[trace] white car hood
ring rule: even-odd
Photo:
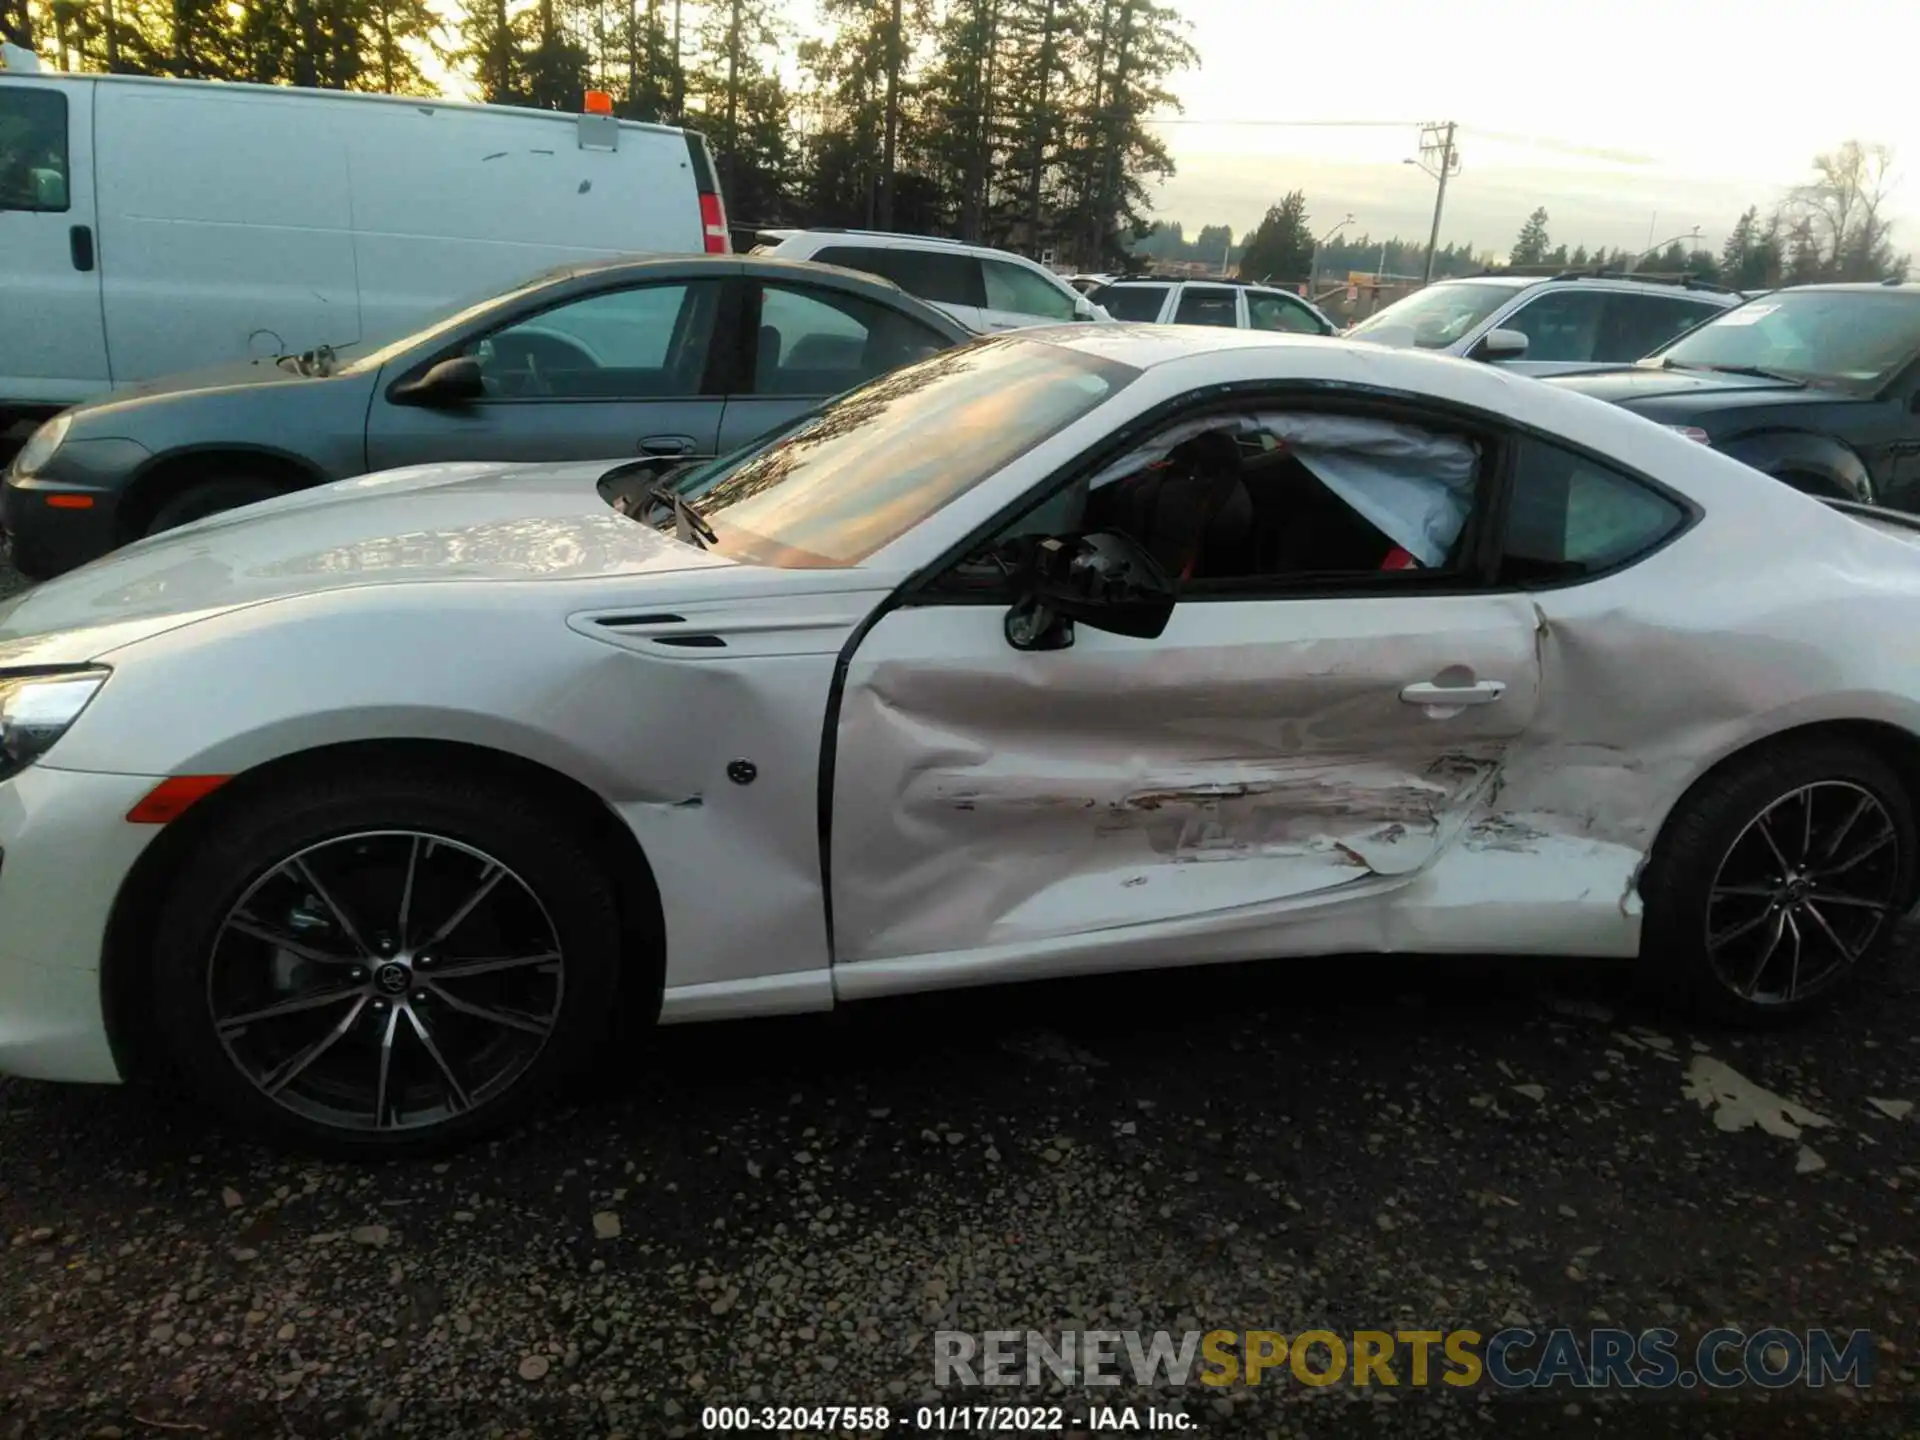
[[[735,562],[693,548],[615,511],[599,496],[594,482],[616,461],[557,465],[442,464],[389,471],[334,483],[215,517],[132,545],[0,605],[0,668],[83,662],[152,636],[247,604],[358,586],[474,580],[558,580],[727,567]]]

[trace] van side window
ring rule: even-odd
[[[1516,442],[1505,543],[1500,563],[1501,583],[1522,587],[1575,581],[1612,569],[1650,550],[1674,532],[1687,518],[1680,505],[1646,486],[1585,457],[1531,436]]]
[[[70,207],[67,105],[65,94],[50,88],[23,85],[0,87],[0,209],[62,213]]]

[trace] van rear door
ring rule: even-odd
[[[93,187],[92,80],[0,74],[0,402],[67,405],[108,388],[109,374],[101,308],[101,280]]]

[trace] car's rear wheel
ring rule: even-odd
[[[1786,742],[1735,760],[1688,794],[1663,833],[1643,881],[1646,954],[1664,963],[1695,1007],[1719,1019],[1760,1024],[1798,1016],[1826,1002],[1883,955],[1915,885],[1916,835],[1912,803],[1895,771],[1871,751],[1851,743],[1825,739]]]
[[[567,826],[514,786],[376,772],[261,793],[224,819],[186,865],[164,906],[154,953],[154,1016],[163,1045],[203,1098],[238,1120],[275,1138],[338,1152],[412,1153],[457,1143],[521,1118],[594,1054],[612,1009],[622,936],[614,890],[593,856]]]
[[[146,525],[143,534],[151,535],[159,534],[214,515],[273,498],[285,493],[285,487],[267,479],[242,475],[233,475],[204,481],[188,486],[159,505]]]

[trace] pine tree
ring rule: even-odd
[[[1740,216],[1723,245],[1720,260],[1720,269],[1730,277],[1744,273],[1750,256],[1756,248],[1759,238],[1758,208],[1750,206]]]
[[[990,203],[991,180],[1001,151],[1000,70],[1002,0],[952,0],[935,34],[934,51],[939,57],[919,88],[915,132],[918,163],[933,183],[958,237],[972,242],[984,237]]]
[[[732,213],[753,223],[770,223],[785,216],[792,163],[791,98],[772,70],[771,60],[785,32],[773,0],[718,0],[708,8],[701,27],[699,62],[688,78],[689,95],[699,103],[699,114],[688,121],[706,134],[719,167],[722,187]]]
[[[1159,132],[1145,123],[1147,114],[1181,108],[1165,84],[1171,76],[1197,62],[1183,23],[1171,8],[1146,0],[1103,0],[1089,13],[1090,27],[1078,45],[1079,99],[1068,127],[1069,140],[1064,155],[1062,228],[1080,265],[1101,269],[1124,254],[1124,241],[1145,229],[1149,183],[1172,176],[1174,164]]]
[[[1543,206],[1534,210],[1520,232],[1509,256],[1509,263],[1513,265],[1537,265],[1543,262],[1549,247],[1548,222],[1548,212]]]
[[[1314,256],[1314,238],[1309,227],[1304,193],[1296,189],[1270,208],[1246,242],[1239,269],[1241,277],[1292,285],[1309,278]]]

